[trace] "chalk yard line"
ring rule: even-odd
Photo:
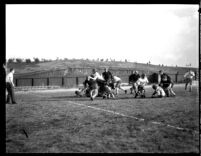
[[[91,108],[93,109],[102,111],[110,113],[121,116],[130,118],[135,119],[141,121],[145,121],[145,119],[132,116],[126,115],[125,114],[113,111],[100,108],[92,106],[90,106],[83,104],[78,103],[71,101],[67,101],[70,103],[77,105],[86,107]],[[168,125],[170,124],[165,124],[161,122],[156,122],[154,121],[150,123],[154,124],[161,125],[175,129],[179,130],[188,131],[192,131],[196,133],[200,133],[198,131],[189,129],[188,128],[184,128],[176,126]]]
[[[71,101],[67,101],[67,102],[77,105],[86,107],[101,111],[107,112],[110,113],[121,116],[130,118],[135,119],[140,121],[144,121],[146,120],[142,118],[138,118],[133,116],[125,115],[125,114],[113,111],[100,108],[92,106],[90,106],[83,104],[78,103]],[[168,127],[179,130],[188,131],[194,131],[192,132],[200,134],[199,133],[199,132],[195,130],[187,129],[189,128],[184,128],[176,126],[168,125],[170,124],[165,124],[161,122],[158,122],[154,121],[150,123],[158,125],[160,125]],[[31,93],[34,95],[41,97],[46,97],[46,96],[39,94],[41,95],[37,94],[35,94]]]

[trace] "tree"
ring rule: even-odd
[[[22,63],[23,62],[21,58],[17,58],[16,61],[18,63]]]
[[[29,59],[25,59],[26,64],[27,63],[31,63],[31,60]]]
[[[9,58],[8,61],[8,63],[13,63],[14,62],[14,58]]]
[[[34,58],[34,62],[37,63],[41,62],[40,61],[38,58]]]

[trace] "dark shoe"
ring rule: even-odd
[[[127,90],[125,90],[125,94],[127,94]]]
[[[93,97],[91,97],[91,101],[95,100],[93,98]]]
[[[14,104],[18,104],[15,102],[11,103]]]

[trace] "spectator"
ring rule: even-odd
[[[6,76],[7,74],[6,75],[7,71],[7,68],[4,62],[3,67],[2,81],[3,79],[5,83]],[[5,95],[6,98],[4,99],[7,99],[8,92],[5,86],[5,90],[6,96]]]
[[[187,89],[188,83],[190,87],[189,88],[190,93],[192,90],[192,84],[193,78],[195,75],[195,74],[190,68],[189,71],[184,74],[185,82],[185,91]]]
[[[12,104],[17,104],[15,100],[14,88],[15,86],[13,82],[13,76],[15,72],[16,71],[12,68],[11,67],[10,71],[6,77],[6,86],[8,93],[7,99],[6,103],[9,103],[10,102],[10,98],[11,98]]]

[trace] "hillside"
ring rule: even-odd
[[[177,67],[163,66],[148,64],[139,63],[125,62],[103,62],[84,60],[57,60],[55,61],[48,62],[32,63],[8,63],[7,66],[9,68],[15,68],[16,74],[17,75],[39,72],[60,70],[64,70],[68,68],[97,68],[101,69],[105,67],[109,67],[113,69],[119,69],[132,70],[136,70],[148,72],[157,72],[162,69],[163,70],[167,73],[171,73],[174,74],[178,72],[181,74],[185,73],[188,69],[189,68],[183,67]],[[191,69],[195,71],[199,69],[196,68],[193,68]]]

